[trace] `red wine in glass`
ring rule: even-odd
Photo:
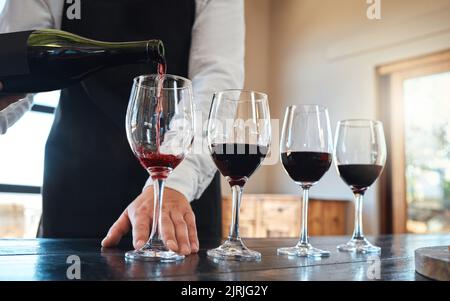
[[[332,160],[332,156],[330,153],[322,152],[300,151],[289,151],[281,154],[282,163],[286,171],[293,180],[297,183],[315,183],[319,181],[322,177],[329,169],[331,165]]]
[[[185,257],[166,248],[161,235],[161,214],[163,199],[164,183],[171,173],[181,162],[189,151],[192,145],[194,132],[193,125],[192,84],[188,79],[177,76],[159,73],[135,77],[126,116],[126,126],[127,138],[134,153],[141,164],[149,173],[153,181],[153,187],[154,197],[147,201],[153,203],[153,214],[150,237],[146,244],[140,249],[127,252],[124,256],[129,260],[140,260],[164,262],[170,262],[181,260]],[[159,66],[158,70],[162,72],[166,68]],[[176,122],[180,119],[184,122]]]
[[[338,172],[343,181],[349,186],[353,193],[355,201],[355,210],[354,229],[352,237],[348,242],[337,246],[338,251],[362,253],[379,253],[381,248],[372,244],[366,238],[363,232],[362,211],[365,193],[381,174],[385,163],[387,153],[383,126],[380,121],[363,119],[340,120],[337,126],[336,135],[334,160]]]
[[[350,186],[354,193],[363,194],[375,181],[379,176],[383,170],[383,166],[374,164],[344,164],[342,165],[338,165],[338,171],[340,176],[346,184]]]
[[[168,175],[174,168],[178,166],[184,158],[184,155],[178,155],[164,154],[160,153],[161,139],[161,120],[163,116],[163,98],[162,91],[164,84],[164,79],[166,74],[167,66],[165,59],[161,59],[157,64],[156,91],[156,107],[154,112],[156,120],[155,127],[156,142],[154,146],[155,150],[151,150],[144,147],[139,147],[136,152],[136,156],[143,167],[150,172],[152,179],[166,179]]]
[[[229,144],[212,144],[210,148],[213,160],[222,175],[229,179],[229,182],[231,186],[237,185],[243,187],[248,179],[260,165],[266,156],[269,149],[265,146],[250,144],[227,143]]]
[[[295,183],[302,189],[303,195],[301,201],[301,229],[300,238],[297,244],[292,247],[283,247],[277,249],[277,254],[281,255],[319,258],[331,255],[329,251],[319,249],[311,245],[309,241],[308,228],[308,213],[309,191],[323,176],[329,170],[332,159],[332,141],[330,124],[327,108],[319,105],[296,105],[287,107],[283,124],[282,135],[280,145],[280,155],[283,166],[286,172]]]
[[[153,179],[166,179],[171,171],[177,167],[181,163],[184,158],[184,154],[177,155],[157,153],[142,148],[137,151],[136,155],[139,161],[144,168],[149,171]]]
[[[215,261],[223,260],[242,261],[256,261],[261,259],[261,253],[248,248],[241,239],[239,232],[239,214],[244,187],[247,181],[262,163],[268,152],[271,140],[270,114],[267,95],[261,92],[232,89],[214,93],[208,120],[207,138],[212,159],[220,172],[229,183],[232,194],[232,214],[228,238],[218,247],[207,251],[207,256]]]

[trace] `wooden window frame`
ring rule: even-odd
[[[381,66],[376,68],[378,87],[378,115],[385,127],[388,155],[385,170],[380,180],[380,233],[406,233],[407,230],[406,225],[408,217],[407,210],[405,169],[404,120],[403,82],[407,79],[441,73],[450,71],[450,49],[438,52]]]

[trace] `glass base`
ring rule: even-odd
[[[261,259],[261,255],[259,252],[248,249],[245,245],[240,238],[234,240],[229,239],[225,241],[222,245],[217,248],[206,251],[209,258],[221,260],[246,261],[257,261]]]
[[[127,260],[153,261],[154,262],[173,262],[185,259],[185,255],[180,255],[170,250],[164,245],[162,241],[156,241],[158,242],[150,243],[148,242],[140,249],[126,252],[125,256]]]
[[[337,250],[345,252],[368,253],[380,253],[382,248],[372,245],[366,238],[362,237],[357,239],[353,238],[348,242],[344,244],[337,246]]]
[[[305,244],[300,244],[300,243],[293,247],[289,247],[279,248],[277,250],[277,254],[280,255],[296,256],[301,257],[329,257],[331,252],[315,248],[310,244],[309,243]]]

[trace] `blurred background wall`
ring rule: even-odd
[[[381,0],[381,20],[369,20],[365,14],[369,5],[363,0],[245,0],[247,33],[246,44],[246,88],[265,91],[269,94],[272,118],[283,118],[285,107],[292,104],[315,103],[328,106],[333,130],[338,120],[352,118],[377,118],[376,106],[377,102],[376,67],[388,63],[450,48],[450,0]],[[246,193],[279,193],[298,194],[299,190],[284,172],[281,164],[261,167],[249,182]],[[333,167],[311,191],[311,197],[330,199],[346,199],[351,200],[352,196],[349,189],[339,178]],[[367,233],[378,233],[379,225],[379,208],[377,198],[377,187],[374,186],[366,195],[364,214],[365,229]],[[229,188],[224,186],[223,193],[227,193]]]

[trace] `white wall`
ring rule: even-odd
[[[247,76],[257,71],[269,73],[266,89],[270,94],[272,117],[282,118],[285,107],[291,104],[308,103],[316,103],[328,106],[333,130],[338,120],[349,118],[376,118],[376,97],[375,68],[379,65],[444,49],[450,48],[450,0],[382,0],[382,19],[378,21],[368,20],[366,16],[367,5],[365,0],[270,0],[270,8],[265,16],[270,27],[269,38],[269,69],[261,62],[264,67],[260,70],[257,63],[247,64]],[[298,193],[298,189],[286,175],[279,164],[275,166],[266,166],[259,171],[261,180],[267,179],[248,188],[247,192],[280,193]],[[351,193],[332,169],[311,192],[312,197],[335,199],[351,199]],[[364,213],[366,233],[378,233],[378,205],[376,199],[376,187],[366,194]],[[252,51],[260,51],[259,47],[247,47],[247,58],[252,56]],[[247,8],[258,4],[260,0],[246,0]],[[253,12],[246,9],[248,24],[252,24]],[[255,28],[249,28],[252,35]]]

